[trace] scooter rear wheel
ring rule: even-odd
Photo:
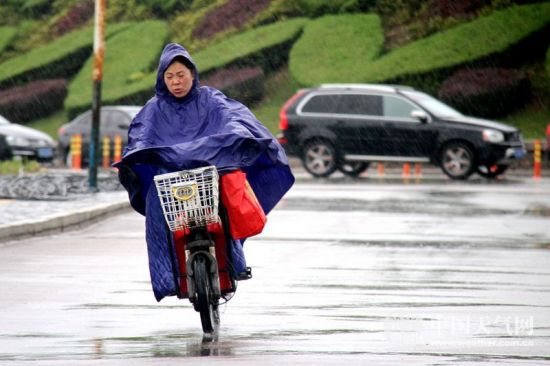
[[[213,333],[219,326],[218,300],[212,292],[211,279],[208,269],[208,261],[203,255],[197,255],[193,262],[193,270],[197,296],[197,308],[200,314],[202,327],[204,333]]]

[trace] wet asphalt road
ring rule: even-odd
[[[150,290],[142,217],[129,211],[78,231],[0,245],[0,365],[248,365],[401,365],[535,365],[550,364],[550,180],[509,178],[497,183],[474,179],[468,182],[428,181],[413,182],[333,179],[325,182],[306,180],[299,182],[270,216],[267,229],[261,235],[246,242],[245,251],[255,279],[240,283],[236,296],[221,308],[222,325],[217,342],[203,342],[198,316],[185,300],[167,299],[157,305]]]

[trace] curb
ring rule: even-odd
[[[0,242],[4,242],[41,235],[50,234],[54,232],[60,232],[92,224],[113,214],[131,208],[127,198],[126,200],[113,203],[98,204],[88,208],[76,210],[69,213],[63,213],[35,220],[21,222],[11,225],[9,224],[0,226]]]

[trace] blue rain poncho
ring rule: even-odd
[[[168,234],[153,179],[156,174],[211,165],[223,170],[240,169],[247,174],[247,178],[265,212],[269,212],[295,182],[282,147],[270,133],[243,104],[229,98],[216,89],[200,85],[197,68],[189,54],[181,45],[171,43],[166,46],[161,54],[155,89],[157,94],[150,99],[132,121],[128,134],[128,145],[124,150],[122,160],[115,165],[119,170],[120,181],[128,192],[131,205],[135,210],[146,217],[146,237],[152,286],[157,301],[176,294],[176,284],[173,273],[174,247],[168,240]],[[187,59],[194,68],[194,81],[190,91],[184,98],[176,98],[169,91],[164,82],[163,74],[174,58],[179,56]],[[233,246],[234,265],[238,273],[245,266],[241,243]]]

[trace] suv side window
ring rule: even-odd
[[[384,100],[383,107],[385,117],[394,118],[402,118],[411,119],[411,112],[418,109],[417,107],[405,100],[401,98],[392,96],[383,96]]]
[[[338,97],[337,95],[326,95],[316,95],[309,99],[306,104],[302,108],[302,112],[307,113],[336,113],[336,109]]]
[[[337,112],[339,114],[370,115],[368,116],[382,116],[382,97],[377,95],[359,94],[342,94],[338,105]]]

